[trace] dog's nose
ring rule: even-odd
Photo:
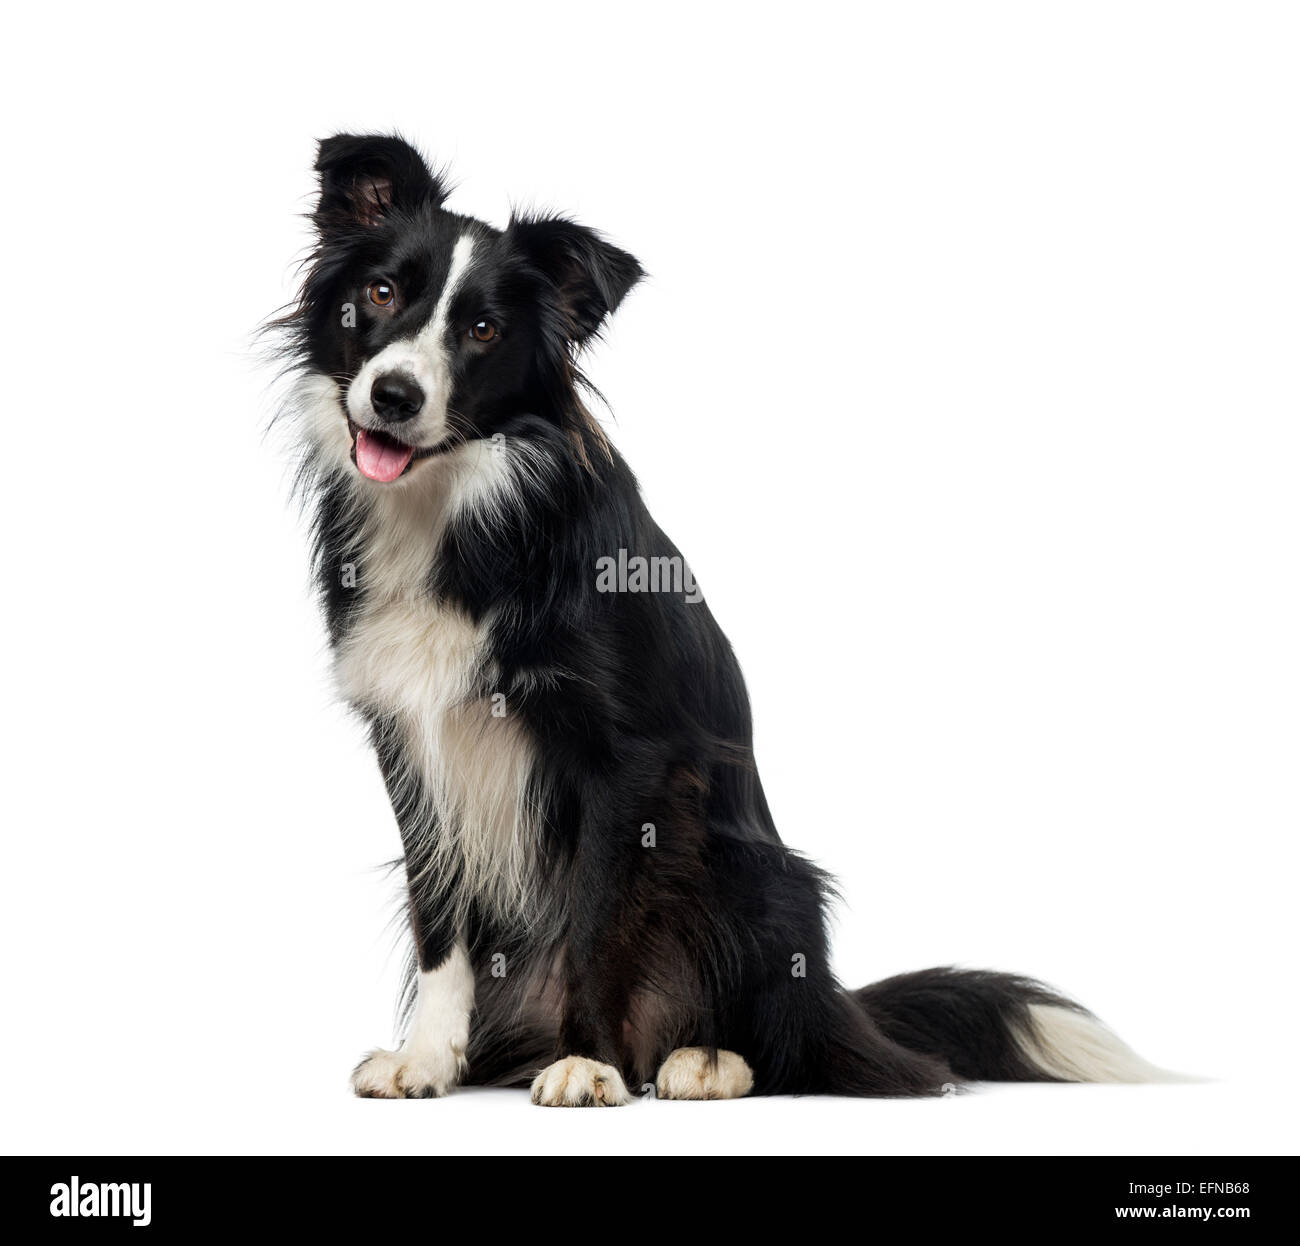
[[[376,414],[387,423],[399,423],[414,418],[422,408],[424,400],[423,391],[413,378],[399,373],[389,373],[378,376],[371,387],[371,404]]]

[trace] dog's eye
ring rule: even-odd
[[[485,320],[481,320],[472,326],[469,332],[471,337],[476,341],[484,343],[490,342],[498,336],[498,330],[492,322]]]
[[[372,304],[382,308],[390,307],[394,303],[396,295],[395,288],[389,283],[385,281],[371,282],[367,290],[367,295]]]

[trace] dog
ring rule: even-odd
[[[299,482],[312,514],[313,564],[340,694],[366,725],[400,830],[414,952],[400,1049],[371,1051],[351,1075],[357,1096],[441,1097],[460,1084],[531,1087],[531,1102],[546,1106],[621,1106],[642,1086],[667,1099],[726,1099],[749,1095],[929,1096],[969,1081],[1144,1081],[1164,1078],[1078,1004],[1038,982],[1005,973],[936,968],[848,991],[833,976],[826,941],[829,876],[780,840],[753,760],[750,704],[737,660],[675,546],[650,517],[632,473],[590,411],[579,357],[644,274],[637,259],[566,216],[516,214],[503,229],[449,210],[446,179],[400,136],[338,134],[319,143],[313,245],[297,301],[273,323],[294,382],[287,406],[302,453]]]

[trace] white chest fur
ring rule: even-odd
[[[489,619],[478,624],[431,594],[428,583],[446,523],[461,507],[491,503],[492,479],[484,479],[481,442],[443,460],[419,465],[411,479],[390,487],[360,484],[356,502],[363,520],[355,557],[355,577],[363,605],[336,650],[335,669],[340,692],[354,706],[389,719],[395,726],[405,763],[399,779],[398,812],[408,826],[437,826],[408,863],[417,886],[460,880],[453,893],[462,904],[473,898],[503,917],[519,919],[529,915],[535,844],[530,782],[534,752],[527,732],[490,685]]]

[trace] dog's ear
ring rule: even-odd
[[[320,176],[320,197],[314,218],[321,235],[380,224],[390,211],[428,204],[437,207],[448,194],[440,178],[432,172],[418,150],[397,136],[337,134],[320,142],[315,168]]]
[[[508,231],[519,248],[550,281],[558,293],[562,310],[568,323],[568,337],[579,345],[597,331],[606,317],[615,311],[625,296],[644,274],[642,267],[633,256],[608,242],[596,232],[563,217],[512,219]]]

